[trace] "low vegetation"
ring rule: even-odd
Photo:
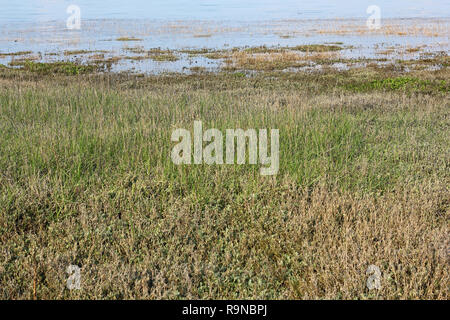
[[[13,56],[21,56],[31,54],[34,52],[30,51],[17,51],[19,52],[2,53],[0,53],[0,57]]]
[[[117,41],[142,41],[142,39],[133,37],[120,37],[115,40]]]
[[[326,45],[318,44],[315,44],[311,45],[302,45],[294,47],[289,48],[293,50],[304,52],[330,52],[343,50],[343,47],[336,45]]]
[[[291,67],[297,67],[304,66],[305,62],[301,62],[302,58],[299,54],[292,52],[283,52],[277,53],[277,52],[261,54],[254,54],[240,51],[233,54],[229,58],[225,60],[227,70],[234,70],[238,69],[262,71],[282,70]]]
[[[448,92],[450,91],[450,87],[449,83],[445,80],[437,79],[432,80],[426,79],[422,79],[410,77],[396,77],[394,78],[389,78],[373,80],[369,81],[346,84],[346,88],[360,92],[365,91],[370,91],[375,89],[382,90],[407,90],[411,92],[418,92],[435,91]]]
[[[177,61],[179,58],[175,55],[171,53],[167,53],[165,54],[153,54],[149,56],[152,60],[157,61],[166,61],[170,62]]]
[[[106,53],[103,51],[104,52],[100,51],[82,50],[67,50],[63,52],[65,56],[80,55],[94,53]]]
[[[0,299],[66,299],[70,298],[139,299],[448,299],[449,270],[448,266],[450,193],[448,69],[414,71],[407,75],[394,69],[356,68],[346,71],[308,72],[281,72],[283,61],[298,58],[273,51],[260,61],[243,52],[235,60],[261,71],[255,74],[244,71],[146,76],[127,74],[98,73],[95,67],[65,63],[24,63],[22,69],[0,68],[0,283]],[[280,129],[280,172],[274,177],[260,177],[258,165],[174,165],[170,158],[172,130],[179,128],[192,129],[194,120],[201,120],[205,128]],[[69,291],[66,287],[68,265],[81,266],[81,289]],[[366,270],[372,264],[378,266],[382,273],[380,290],[368,290]]]
[[[26,60],[22,61],[18,61],[10,63],[11,66],[18,66],[22,69],[31,72],[37,73],[43,75],[56,74],[75,75],[82,74],[91,73],[99,69],[99,67],[95,65],[83,65],[71,62],[64,62],[44,63]]]

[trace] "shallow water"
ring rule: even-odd
[[[0,53],[10,53],[22,51],[33,51],[24,57],[40,61],[71,60],[85,60],[89,55],[64,56],[63,52],[67,50],[98,50],[107,51],[104,57],[123,57],[113,65],[112,71],[161,72],[183,72],[191,67],[200,66],[212,70],[218,70],[222,61],[177,53],[179,60],[174,62],[157,62],[147,59],[136,61],[125,58],[132,56],[126,48],[141,48],[145,50],[158,47],[173,50],[201,48],[218,49],[254,46],[293,46],[305,44],[341,43],[346,49],[341,52],[342,58],[416,58],[427,52],[449,52],[450,1],[417,0],[413,2],[405,0],[392,1],[378,0],[377,5],[381,8],[382,29],[368,33],[366,8],[374,1],[350,0],[346,1],[312,0],[303,1],[282,0],[196,0],[192,1],[172,0],[89,1],[35,0],[9,1],[0,0]],[[77,4],[81,10],[81,30],[68,30],[66,26],[68,4]],[[415,47],[424,45],[420,52],[405,54],[403,49]],[[19,57],[3,56],[0,60],[0,64],[7,64]],[[136,37],[140,41],[116,41],[121,37]],[[383,52],[387,48],[391,51],[388,56]]]

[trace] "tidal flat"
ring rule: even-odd
[[[66,62],[89,64],[102,62],[108,65],[108,71],[151,74],[174,73],[192,74],[192,69],[217,72],[229,67],[259,71],[266,60],[275,60],[275,66],[262,67],[266,69],[288,70],[292,67],[313,70],[322,68],[324,59],[335,62],[334,68],[351,68],[362,59],[369,59],[374,63],[381,65],[399,60],[415,60],[449,52],[450,19],[446,18],[391,19],[383,19],[382,28],[373,31],[366,27],[366,19],[333,19],[253,21],[248,22],[210,21],[176,21],[120,20],[108,19],[84,21],[80,30],[68,30],[63,22],[13,23],[0,31],[0,60],[0,64],[15,66],[16,61],[31,60],[43,63]],[[248,60],[256,60],[252,67]]]

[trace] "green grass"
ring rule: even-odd
[[[70,62],[59,62],[47,63],[37,62],[25,60],[26,61],[18,61],[10,63],[11,66],[20,66],[24,70],[31,72],[36,73],[43,75],[55,74],[76,75],[90,73],[97,71],[99,67],[94,65],[81,65],[76,63]]]
[[[333,100],[323,93],[313,108],[297,108],[297,91],[304,91],[310,102],[315,91],[327,90],[327,76],[316,78],[316,83],[302,84],[289,78],[274,81],[269,78],[246,79],[232,74],[225,76],[208,76],[199,83],[212,82],[208,86],[219,85],[221,81],[237,85],[236,89],[228,89],[222,93],[207,89],[207,96],[196,90],[195,97],[186,93],[171,95],[158,94],[158,100],[143,90],[119,92],[108,89],[97,90],[86,88],[81,96],[67,87],[46,88],[44,92],[32,88],[23,91],[23,97],[13,97],[14,90],[2,96],[2,112],[5,123],[12,125],[7,119],[21,119],[27,123],[33,118],[32,133],[25,142],[22,136],[13,135],[12,127],[7,127],[11,135],[4,135],[4,143],[18,150],[29,151],[22,160],[18,159],[14,167],[29,168],[27,174],[53,171],[57,175],[64,173],[67,178],[80,182],[95,175],[106,176],[114,165],[121,164],[127,171],[141,169],[146,162],[174,173],[180,169],[171,164],[170,157],[152,156],[151,150],[158,150],[165,155],[170,153],[171,143],[167,139],[175,125],[191,128],[194,119],[201,119],[206,127],[225,128],[278,128],[281,132],[281,167],[280,176],[287,175],[296,179],[301,186],[309,186],[325,177],[337,187],[371,192],[388,190],[404,178],[410,179],[418,169],[429,165],[428,161],[437,157],[430,153],[430,158],[410,162],[419,142],[433,149],[440,148],[445,138],[445,132],[433,130],[445,119],[443,106],[435,113],[424,114],[412,101],[417,101],[414,96],[401,98],[410,100],[411,106],[396,107],[387,105],[378,89],[397,91],[405,89],[422,93],[434,92],[435,99],[441,99],[440,90],[428,90],[428,88],[440,88],[446,81],[440,81],[433,87],[434,81],[402,77],[371,81],[363,86],[368,96],[361,95],[359,105],[354,105],[350,102],[331,108],[326,104]],[[44,64],[27,62],[23,70],[44,74],[76,75],[92,70],[69,63]],[[171,88],[187,88],[196,84],[193,78],[178,77]],[[235,90],[242,93],[243,101],[239,101],[239,114],[230,107],[237,103],[233,94]],[[201,175],[205,168],[194,166],[187,169],[193,176]],[[239,174],[257,172],[257,168],[247,165],[239,169]],[[264,93],[260,100],[251,90],[254,84]],[[364,175],[358,168],[367,160],[367,171]],[[47,137],[40,136],[39,124],[46,133],[55,132]],[[269,98],[270,92],[281,91],[276,99]],[[344,90],[332,94],[353,97]],[[158,126],[148,127],[145,121],[152,123],[158,118]],[[155,141],[149,137],[155,134],[166,138]],[[420,140],[407,142],[407,138],[416,138],[420,131]],[[61,140],[65,133],[77,133]],[[318,82],[322,84],[322,89],[316,87]],[[144,150],[140,150],[142,145],[149,146]],[[145,97],[141,102],[137,96]],[[121,136],[115,131],[120,128]],[[18,105],[26,106],[17,110]]]
[[[379,79],[357,83],[353,83],[345,85],[346,88],[352,90],[360,92],[368,91],[373,90],[399,90],[418,91],[422,92],[429,91],[434,91],[449,92],[450,90],[448,83],[444,80],[436,80],[432,81],[409,77],[398,77],[394,78]]]

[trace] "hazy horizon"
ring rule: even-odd
[[[73,3],[81,8],[83,19],[130,19],[171,20],[238,20],[242,21],[290,19],[319,19],[342,18],[367,18],[366,8],[371,5],[376,5],[381,8],[382,18],[444,18],[449,17],[450,3],[436,0],[417,0],[413,1],[403,0],[396,1],[380,0],[351,0],[339,2],[328,0],[231,0],[224,1],[218,0],[165,0],[130,0],[126,2],[117,0],[103,1],[75,0],[71,1],[59,0],[24,0],[20,2],[1,0],[0,23],[19,22],[59,21],[67,18],[66,8]]]

